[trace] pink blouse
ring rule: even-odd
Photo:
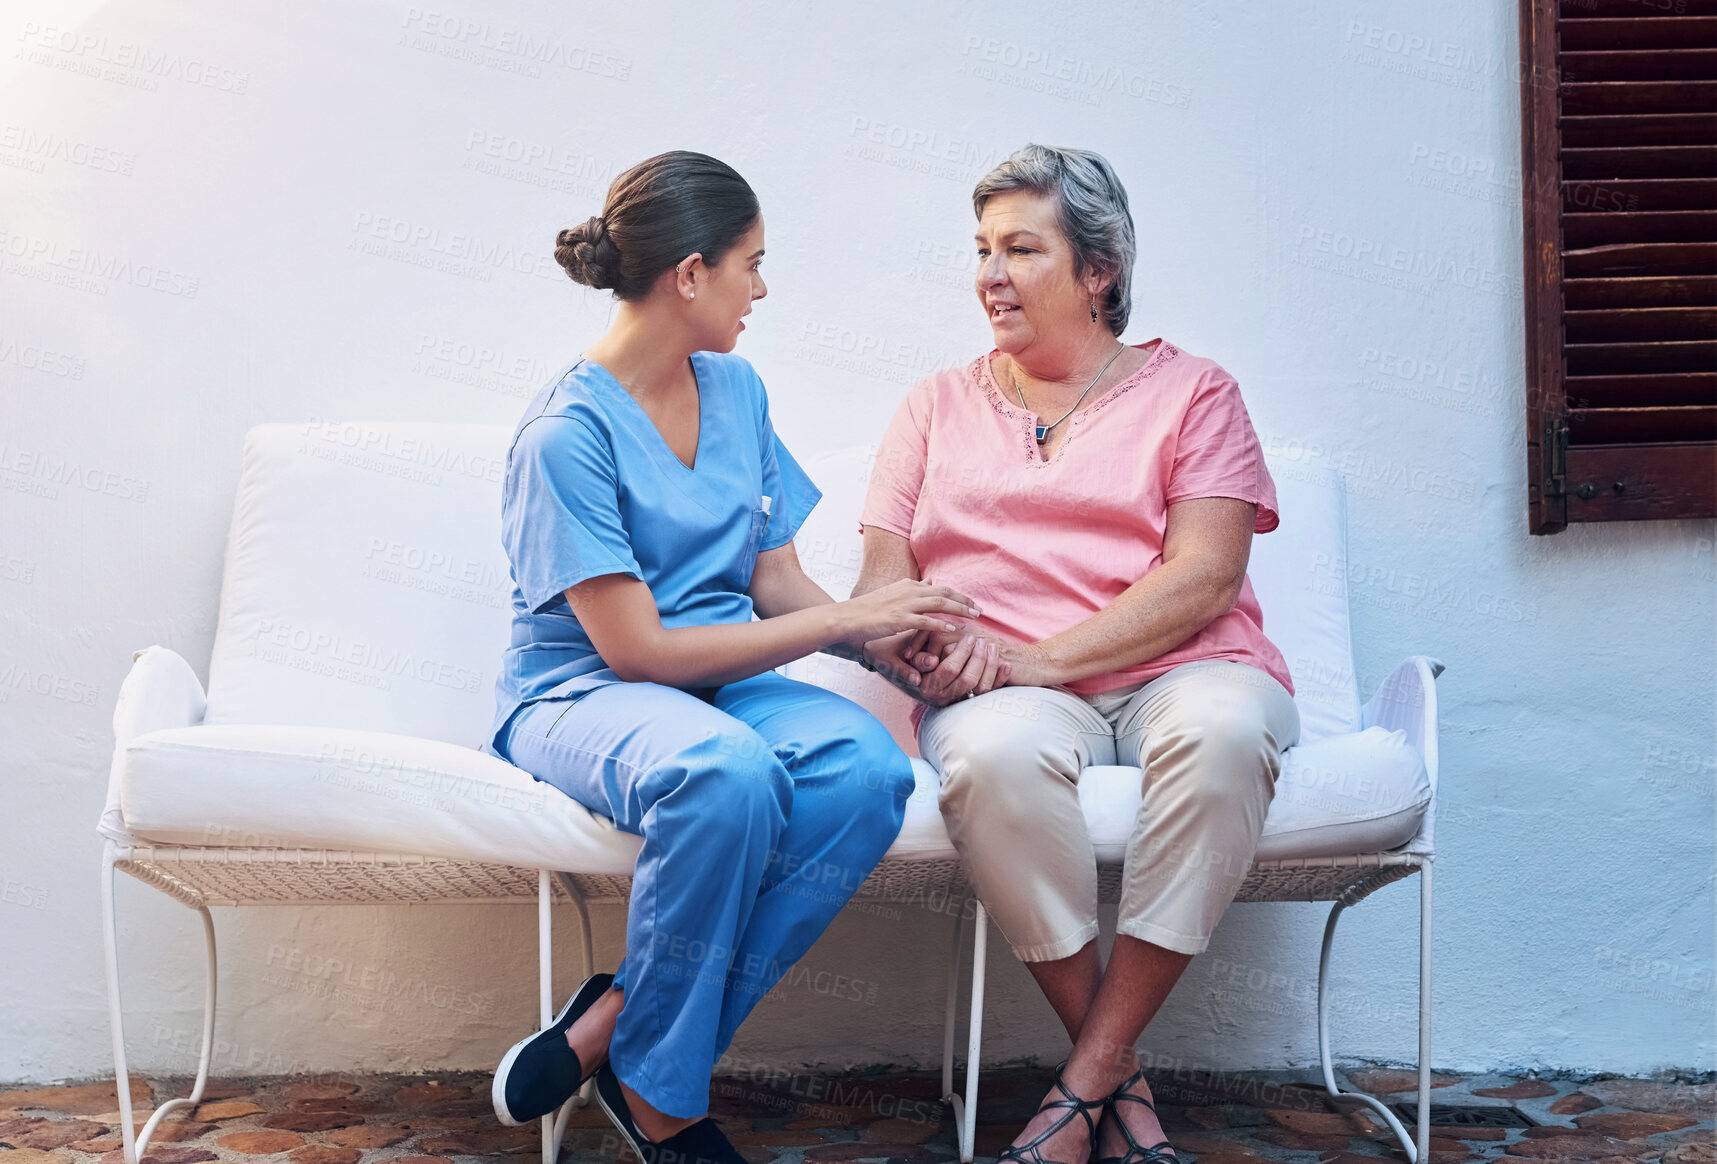
[[[1089,618],[1162,562],[1168,504],[1215,495],[1257,503],[1255,534],[1279,525],[1275,490],[1236,381],[1215,363],[1162,341],[1144,367],[1066,420],[1067,431],[1047,463],[1039,454],[1033,430],[1036,418],[1002,393],[990,372],[989,356],[929,377],[914,387],[899,407],[879,449],[860,522],[906,537],[925,580],[954,587],[978,601],[980,627],[1016,641],[1038,642]],[[1155,678],[1179,664],[1199,660],[1234,660],[1266,671],[1292,693],[1292,680],[1281,652],[1265,635],[1259,606],[1248,578],[1235,605],[1178,646],[1148,661],[1069,683],[1074,693],[1097,693]]]

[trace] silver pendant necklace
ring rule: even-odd
[[[1122,343],[1105,363],[1069,409],[1054,421],[1048,424],[1036,424],[1035,429],[1036,442],[1041,445],[1046,441],[1050,430],[1057,426],[1075,411],[1084,398],[1126,346]],[[1028,413],[1032,411],[1025,401],[1013,372],[1011,356],[1008,368],[1010,382],[1014,388],[1022,406]]]

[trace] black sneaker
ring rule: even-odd
[[[645,1137],[633,1121],[617,1077],[606,1061],[596,1072],[596,1094],[598,1103],[642,1164],[749,1164],[708,1115],[659,1143]]]
[[[596,974],[585,981],[569,1000],[551,1025],[513,1045],[495,1071],[492,1087],[492,1105],[500,1124],[519,1127],[556,1110],[575,1094],[586,1078],[578,1056],[566,1042],[565,1031],[612,987],[612,974]]]

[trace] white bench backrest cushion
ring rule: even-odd
[[[316,423],[260,426],[248,433],[225,564],[219,619],[210,669],[206,724],[296,724],[390,732],[479,747],[495,711],[494,682],[509,637],[511,581],[500,534],[501,482],[511,427],[420,423]]]
[[[1341,477],[1331,471],[1265,458],[1276,486],[1280,523],[1277,529],[1252,539],[1248,573],[1263,616],[1265,634],[1283,654],[1295,686],[1295,699],[1300,713],[1302,742],[1360,731],[1360,706],[1354,662],[1345,563],[1345,495]]]
[[[416,735],[477,747],[494,713],[494,680],[509,634],[511,581],[499,534],[501,481],[510,426],[354,422],[259,426],[248,434],[228,548],[205,722],[323,725]],[[1271,464],[1283,521],[1277,530],[1254,539],[1249,573],[1264,613],[1266,633],[1283,652],[1294,678],[1304,741],[1358,730],[1359,718],[1346,595],[1343,506],[1339,478],[1303,466]],[[804,465],[825,495],[794,540],[806,571],[837,599],[849,596],[862,559],[861,511],[875,449],[865,445],[817,454]],[[817,654],[781,668],[788,675],[840,691],[877,713],[908,753],[916,755],[907,696],[851,663]]]
[[[1357,731],[1360,723],[1344,570],[1345,515],[1339,477],[1316,470],[1271,464],[1282,519],[1277,530],[1254,538],[1248,572],[1264,616],[1265,633],[1283,653],[1294,680],[1304,742]],[[796,536],[795,546],[806,572],[836,599],[848,598],[862,562],[862,534],[858,525],[875,448],[861,445],[811,456],[803,465],[825,495]],[[909,721],[912,698],[852,664],[820,654],[781,667],[788,676],[832,688],[861,703],[886,724],[908,754],[917,755]]]

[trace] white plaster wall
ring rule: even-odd
[[[0,1079],[43,1080],[110,1071],[97,924],[97,839],[115,695],[133,649],[158,641],[206,664],[241,436],[254,423],[324,417],[508,422],[549,372],[602,331],[607,302],[565,281],[548,255],[555,230],[596,212],[616,170],[667,147],[705,149],[745,172],[766,206],[769,289],[739,349],[762,370],[784,438],[803,456],[877,436],[910,382],[988,346],[968,288],[969,191],[976,176],[1027,139],[1097,148],[1127,181],[1142,238],[1133,341],[1164,335],[1236,373],[1260,433],[1277,454],[1351,474],[1351,590],[1363,690],[1410,652],[1446,660],[1436,925],[1438,1070],[1713,1068],[1713,526],[1706,521],[1578,527],[1550,539],[1525,534],[1515,7],[1512,3],[1105,4],[1087,16],[1026,3],[754,4],[718,19],[705,4],[252,3],[5,1],[0,8],[0,976]],[[528,907],[225,910],[219,1071],[411,1069],[489,1066],[534,1016],[534,932]],[[776,1066],[936,1062],[947,918],[907,909],[900,917],[845,915],[741,1034],[735,1056]],[[1236,906],[1144,1039],[1157,1061],[1263,1069],[1315,1062],[1312,992],[1324,906]],[[1346,1062],[1414,1062],[1416,881],[1385,889],[1348,916],[1337,943],[1335,1038]],[[123,877],[119,890],[133,1064],[150,1072],[193,1065],[201,971],[196,918]],[[1023,971],[1001,951],[993,960],[988,1056],[1058,1058],[1063,1040]],[[598,911],[603,957],[618,956],[621,918]],[[411,984],[403,1000],[374,986],[384,972]]]

